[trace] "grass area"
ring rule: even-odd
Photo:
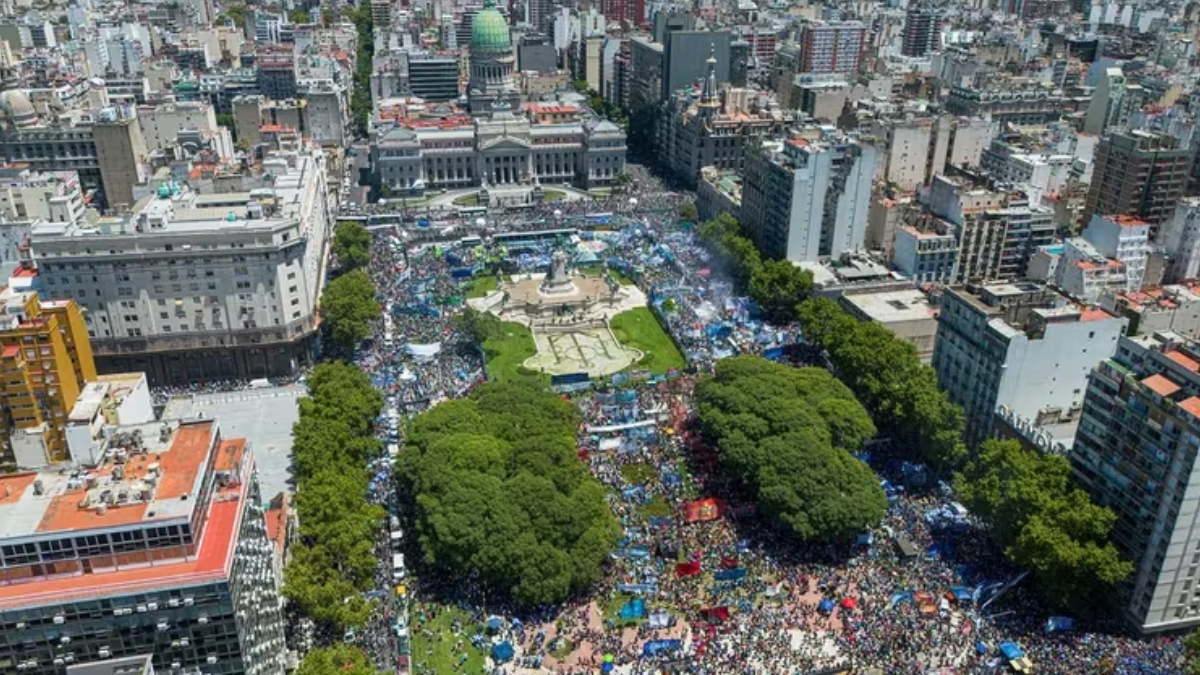
[[[609,599],[601,604],[602,611],[602,615],[605,621],[610,621],[618,625],[635,626],[645,621],[645,619],[639,619],[627,621],[621,621],[620,612],[623,606],[636,596],[624,593],[617,593]]]
[[[473,298],[481,298],[497,290],[499,281],[497,277],[492,275],[474,276],[466,286],[465,298]]]
[[[571,640],[563,639],[559,647],[550,652],[551,656],[560,660],[565,658],[571,654],[575,649],[575,645]]]
[[[484,666],[485,655],[470,644],[470,636],[473,630],[470,621],[470,616],[467,612],[456,607],[440,606],[436,618],[421,625],[415,614],[411,617],[410,629],[412,640],[411,661],[432,672],[439,673],[451,673],[455,672],[474,673],[481,672]],[[455,618],[459,619],[462,629],[464,647],[462,651],[457,652],[452,648],[459,639],[453,632],[453,622]],[[465,652],[467,659],[464,668],[456,668]],[[433,636],[425,637],[426,630]]]
[[[664,373],[669,369],[674,368],[682,370],[686,364],[682,355],[647,307],[640,307],[615,315],[610,322],[614,334],[624,345],[641,350],[644,354],[643,359],[636,364],[637,368],[648,369],[655,373]]]
[[[638,508],[639,513],[645,518],[658,517],[670,517],[673,512],[671,507],[662,495],[654,495],[648,503],[639,505]]]
[[[643,484],[650,480],[654,474],[652,467],[644,463],[633,463],[623,465],[621,468],[622,477],[627,484],[634,485]]]
[[[509,382],[534,379],[539,380],[547,379],[543,375],[527,369],[522,365],[525,360],[536,354],[536,347],[531,331],[521,324],[510,322],[501,322],[501,334],[487,339],[483,346],[487,360],[488,375],[493,381]]]
[[[627,286],[636,285],[633,279],[618,269],[613,268],[609,268],[609,274],[623,286]]]
[[[566,196],[566,192],[555,190],[543,190],[543,202],[551,202],[564,200]]]
[[[474,193],[472,194],[466,195],[457,198],[453,200],[453,205],[458,206],[479,206],[479,193]]]

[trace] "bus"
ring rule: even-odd
[[[473,207],[460,207],[458,210],[458,214],[463,217],[480,216],[486,215],[488,210],[486,206],[475,206]]]

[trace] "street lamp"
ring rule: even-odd
[[[556,228],[561,226],[562,211],[560,209],[556,209],[553,211],[553,215],[555,222]]]

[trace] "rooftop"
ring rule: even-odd
[[[95,417],[106,397],[110,398],[116,405],[120,405],[126,396],[145,380],[145,373],[118,373],[120,374],[100,375],[95,380],[86,383],[68,417],[69,422],[90,423]]]
[[[936,317],[936,309],[930,305],[924,293],[915,288],[913,289],[844,295],[843,299],[872,320],[885,324],[909,321],[930,320]]]
[[[84,530],[186,518],[190,515],[199,489],[201,472],[208,460],[216,431],[215,424],[211,420],[181,424],[177,422],[123,426],[109,438],[105,460],[98,467],[69,470],[55,469],[0,476],[0,540],[74,530]]]

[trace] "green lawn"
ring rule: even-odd
[[[465,298],[481,298],[495,291],[498,287],[498,277],[490,275],[473,277],[466,287]]]
[[[566,192],[555,190],[543,190],[543,202],[551,202],[563,200],[566,196]]]
[[[471,645],[470,638],[474,631],[468,613],[455,607],[447,606],[438,606],[436,616],[430,621],[421,624],[415,611],[410,618],[410,630],[412,647],[410,657],[414,665],[418,665],[434,673],[451,673],[455,672],[472,673],[480,673],[484,665],[485,655]],[[455,635],[452,628],[453,621],[456,617],[460,619],[462,631],[459,637]],[[455,668],[464,653],[467,655],[466,668]],[[455,652],[453,646],[460,638],[464,643],[463,651]],[[432,638],[426,636],[425,631],[432,633]]]
[[[655,471],[647,464],[643,463],[624,464],[621,468],[622,477],[627,484],[634,485],[643,484],[650,480]]]
[[[503,334],[487,339],[483,346],[486,355],[488,375],[493,381],[508,382],[533,379],[546,379],[542,375],[525,369],[522,365],[525,360],[536,354],[536,347],[530,330],[521,324],[503,321],[500,325]]]
[[[634,280],[618,269],[613,268],[609,268],[609,273],[614,279],[618,281],[620,285],[626,286],[635,285]]]
[[[460,206],[470,207],[479,205],[479,196],[477,192],[472,194],[466,195],[457,198],[453,200],[453,205]]]
[[[662,495],[654,495],[648,503],[639,505],[638,508],[639,513],[645,518],[658,517],[670,517],[673,511],[670,505]]]
[[[624,345],[641,350],[644,354],[643,359],[636,364],[636,368],[648,369],[655,373],[664,373],[670,368],[683,369],[686,364],[682,355],[654,317],[649,308],[640,307],[618,314],[611,319],[611,326],[614,334]]]

